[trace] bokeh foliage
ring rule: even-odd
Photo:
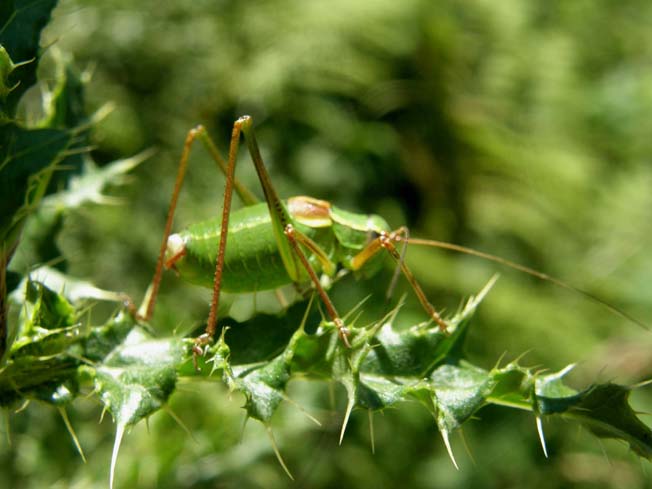
[[[266,160],[281,195],[307,194],[329,199],[348,209],[382,213],[393,225],[408,224],[413,235],[455,241],[514,259],[572,282],[650,321],[652,262],[648,252],[652,238],[651,150],[652,90],[649,69],[652,8],[644,1],[504,2],[470,1],[256,2],[62,1],[43,42],[74,54],[78,66],[93,65],[94,78],[88,101],[91,111],[113,99],[117,110],[95,130],[96,158],[107,161],[150,147],[159,148],[156,158],[137,169],[134,184],[120,195],[130,206],[81,212],[68,219],[59,244],[71,273],[140,298],[151,275],[171,183],[185,132],[196,123],[205,123],[219,141],[226,141],[234,119],[245,112],[254,116]],[[316,431],[288,406],[275,420],[284,457],[300,476],[299,487],[364,486],[392,487],[398,480],[411,487],[557,487],[569,484],[604,487],[645,487],[647,477],[637,461],[619,445],[607,445],[610,468],[591,436],[568,436],[566,424],[547,425],[552,460],[543,459],[531,418],[489,409],[480,413],[487,422],[467,427],[466,436],[477,465],[464,459],[460,473],[451,468],[429,415],[406,408],[376,418],[376,455],[369,454],[366,416],[354,414],[344,446],[335,448],[341,406],[333,412],[333,425]],[[482,307],[468,343],[474,362],[489,368],[505,350],[510,360],[528,350],[527,361],[557,369],[572,361],[582,361],[573,379],[582,384],[614,378],[624,384],[651,377],[649,334],[564,291],[507,271]],[[173,397],[172,407],[189,424],[197,445],[163,416],[152,419],[150,436],[137,427],[122,451],[124,477],[150,487],[213,479],[241,487],[281,487],[288,484],[259,428],[248,425],[242,444],[234,448],[241,413],[223,393],[192,385],[188,388],[202,394]],[[31,411],[11,421],[17,445],[22,444],[20,460],[2,459],[18,473],[35,472],[34,484],[61,478],[87,488],[91,472],[104,485],[112,429],[81,428],[80,440],[94,456],[82,473],[57,418]],[[453,310],[461,298],[477,290],[496,269],[475,259],[411,247],[408,256],[433,303]],[[223,182],[199,149],[193,161],[178,220],[179,225],[218,211]],[[206,318],[207,293],[167,276],[156,324],[188,330]],[[390,270],[375,281],[339,283],[333,297],[343,311],[373,292],[365,314],[377,319],[383,310],[382,298]],[[293,396],[314,407],[326,405],[312,389],[298,384]],[[410,301],[398,320],[407,326],[421,320],[422,312]],[[257,189],[253,172],[244,157],[238,172]],[[96,410],[82,407],[74,413],[78,420],[94,418]],[[651,400],[642,395],[636,400],[643,411]]]

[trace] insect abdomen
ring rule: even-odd
[[[292,283],[283,265],[274,236],[272,224],[267,205],[263,203],[241,209],[233,212],[231,216],[225,256],[225,266],[222,278],[222,291],[234,293],[251,292],[274,289]],[[220,232],[220,219],[212,219],[195,224],[179,234],[185,245],[185,256],[175,264],[180,274],[189,281],[209,288],[212,284]]]

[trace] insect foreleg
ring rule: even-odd
[[[409,268],[404,261],[403,256],[396,248],[394,242],[404,241],[407,234],[407,228],[403,227],[389,233],[383,232],[375,239],[371,242],[351,260],[351,264],[353,271],[358,270],[364,266],[366,262],[384,248],[397,263],[414,291],[422,306],[428,314],[438,325],[443,332],[447,332],[448,326],[441,316],[429,302],[424,292]]]
[[[314,285],[331,319],[335,324],[339,335],[345,346],[351,348],[348,339],[349,332],[345,326],[329,296],[321,284],[317,275],[307,258],[299,246],[299,242],[305,245],[307,240],[313,242],[296,230],[292,224],[288,224],[285,228],[284,233],[293,251],[305,269]]]

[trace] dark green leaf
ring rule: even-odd
[[[74,399],[78,389],[77,369],[81,362],[82,351],[78,343],[81,337],[80,326],[77,322],[77,314],[74,308],[65,298],[37,282],[26,282],[25,300],[14,340],[10,347],[0,374],[0,403],[7,405],[17,402],[21,398],[42,400],[54,404],[66,403]]]
[[[234,371],[235,378],[234,387],[245,395],[246,401],[245,407],[247,415],[264,423],[268,423],[279,405],[285,397],[284,391],[290,378],[288,365],[282,355],[258,368],[240,371]]]
[[[649,427],[640,420],[629,404],[630,388],[612,383],[594,386],[583,392],[578,401],[569,411],[569,417],[577,419],[590,428],[597,436],[624,440],[636,454],[652,460],[652,432]]]
[[[154,339],[142,329],[138,328],[131,331],[122,343],[110,353],[96,369],[96,389],[103,403],[112,414],[117,424],[125,426],[134,424],[161,408],[173,391],[176,383],[176,371],[183,358],[183,350],[178,339],[168,339],[160,340]]]
[[[3,0],[0,4],[0,42],[15,64],[23,64],[15,69],[8,77],[8,87],[15,87],[7,96],[0,110],[0,120],[3,115],[13,118],[16,107],[24,92],[36,83],[36,71],[41,50],[39,44],[41,31],[49,21],[52,12],[58,0]],[[0,66],[4,65],[0,58]],[[5,63],[2,71],[6,70]]]
[[[444,365],[435,370],[429,379],[434,399],[435,413],[438,425],[441,431],[450,432],[458,428],[475,413],[478,409],[484,405],[496,382],[488,372],[466,363],[459,366]]]
[[[0,188],[0,195],[4,195],[0,202],[0,245],[10,257],[16,245],[21,228],[27,215],[34,210],[45,192],[53,171],[71,142],[72,136],[69,132],[51,129],[25,129],[13,123],[8,123],[0,127]]]

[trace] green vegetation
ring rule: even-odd
[[[413,236],[446,240],[494,253],[558,276],[650,323],[652,210],[650,39],[647,3],[549,2],[542,6],[523,2],[429,2],[425,1],[180,3],[62,0],[49,20],[56,1],[12,1],[0,6],[0,226],[2,274],[0,396],[7,436],[0,448],[0,486],[107,487],[111,460],[117,461],[114,487],[392,487],[399,483],[408,487],[644,487],[652,440],[650,429],[636,416],[650,404],[649,389],[628,388],[651,377],[649,333],[576,294],[507,270],[491,289],[496,264],[413,245],[406,255],[430,301],[446,311],[455,332],[446,337],[430,324],[403,280],[390,307],[383,298],[393,272],[390,263],[373,281],[346,276],[332,287],[333,300],[353,325],[352,349],[345,349],[315,304],[301,300],[280,315],[264,295],[229,297],[220,324],[230,327],[194,370],[190,349],[207,316],[209,294],[166,273],[156,313],[148,325],[139,324],[120,306],[126,295],[141,300],[152,274],[177,161],[187,130],[203,122],[224,150],[233,121],[245,112],[254,116],[263,155],[281,196],[304,194],[331,200],[343,208],[381,214],[395,227],[407,223]],[[224,180],[199,147],[194,151],[176,222],[177,228],[218,212]],[[245,152],[237,173],[250,188],[260,189]],[[549,459],[541,452],[536,419],[545,431]],[[276,457],[273,439],[294,479],[291,483]],[[96,423],[104,407],[115,422]],[[455,470],[445,447],[449,443],[461,470]],[[341,446],[337,446],[344,417],[349,420]],[[263,423],[241,424],[245,415]]]

